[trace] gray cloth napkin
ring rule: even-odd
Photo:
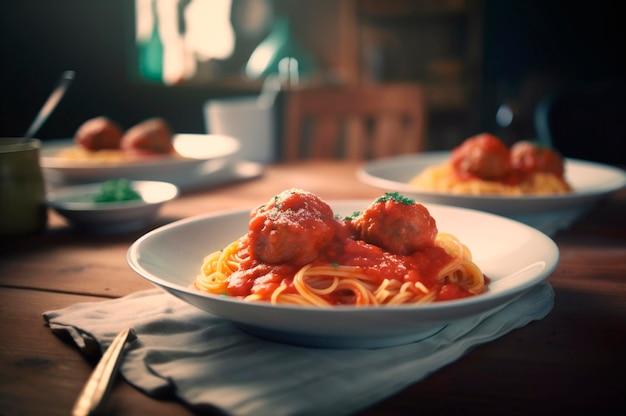
[[[554,305],[554,292],[549,284],[541,283],[514,300],[494,310],[449,324],[439,333],[419,342],[401,346],[379,349],[357,349],[343,350],[306,348],[267,341],[244,333],[230,322],[197,309],[158,289],[146,290],[118,299],[93,303],[79,303],[60,310],[44,312],[43,316],[53,332],[59,335],[69,335],[80,349],[89,354],[90,347],[97,346],[102,353],[119,331],[127,327],[133,328],[138,338],[128,345],[120,371],[127,381],[150,396],[161,397],[174,395],[193,409],[216,408],[229,415],[348,415],[363,409],[400,391],[460,357],[471,348],[490,341],[547,315]]]

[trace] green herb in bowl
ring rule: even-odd
[[[140,194],[132,188],[130,180],[125,179],[112,179],[103,183],[99,193],[93,195],[91,201],[96,203],[109,202],[119,202],[126,201],[141,200],[142,198]]]

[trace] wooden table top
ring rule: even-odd
[[[463,357],[403,391],[364,411],[358,415],[469,414],[545,414],[557,412],[608,414],[626,407],[626,189],[599,203],[595,209],[569,229],[553,236],[560,249],[560,263],[548,280],[556,291],[555,306],[548,316],[467,353]],[[92,236],[79,233],[67,226],[62,218],[50,211],[48,232],[17,241],[0,254],[0,285],[2,318],[0,324],[0,415],[67,415],[95,363],[87,361],[76,349],[55,336],[44,324],[42,312],[81,302],[120,297],[153,286],[128,268],[125,256],[129,245],[148,230],[118,235]],[[359,182],[355,175],[357,164],[353,162],[314,161],[295,164],[269,166],[261,178],[182,195],[163,207],[152,228],[189,216],[232,209],[257,206],[284,189],[298,187],[315,193],[327,200],[364,198],[372,199],[382,195],[381,190]],[[150,399],[119,378],[106,404],[106,415],[190,415],[191,411],[178,402]]]

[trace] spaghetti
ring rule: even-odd
[[[418,189],[459,194],[480,195],[547,195],[571,192],[572,188],[564,178],[564,164],[562,158],[552,149],[537,146],[527,141],[518,142],[509,149],[495,136],[488,134],[481,134],[470,138],[453,150],[449,161],[443,164],[429,167],[410,180],[411,185]]]
[[[416,304],[455,299],[477,295],[486,291],[488,280],[473,261],[470,251],[454,235],[438,232],[435,221],[424,206],[397,194],[389,193],[375,201],[364,211],[345,218],[336,217],[329,206],[313,193],[292,189],[283,192],[251,213],[247,234],[232,242],[222,250],[213,252],[206,256],[194,284],[197,290],[214,294],[230,296],[248,301],[264,301],[276,304],[287,304],[326,307],[337,305],[352,305],[356,306]]]
[[[135,153],[118,149],[89,150],[76,146],[72,146],[60,150],[55,156],[69,163],[82,164],[90,166],[105,166],[132,163],[151,162],[169,159],[179,159],[183,157],[174,151],[168,154],[147,154]]]

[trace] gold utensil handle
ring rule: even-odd
[[[75,76],[75,71],[67,70],[69,71],[64,71],[57,85],[40,110],[28,129],[24,136],[25,139],[29,139],[33,137],[55,108],[65,93]]]
[[[93,414],[98,407],[102,402],[107,392],[115,379],[122,354],[123,348],[128,339],[130,334],[133,333],[132,329],[128,328],[119,333],[105,352],[101,359],[83,388],[76,402],[72,411],[72,416],[85,416]]]

